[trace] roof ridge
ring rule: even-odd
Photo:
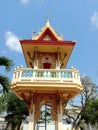
[[[62,36],[58,36],[57,32],[56,32],[50,24],[49,18],[47,18],[46,21],[46,23],[41,29],[38,33],[39,34],[35,36],[35,35],[32,36],[32,40],[36,40],[44,33],[47,28],[49,28],[54,35],[57,39],[62,41],[63,39],[63,37]]]

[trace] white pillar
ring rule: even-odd
[[[37,69],[38,67],[38,63],[37,50],[37,46],[35,49],[35,54],[34,65],[34,69]]]
[[[63,125],[62,118],[62,114],[59,114],[58,117],[58,130],[63,130]]]
[[[29,117],[29,126],[28,130],[35,130],[35,124],[34,117],[35,109],[35,105],[33,104],[32,112],[30,112]]]
[[[60,69],[60,58],[59,60],[60,54],[60,48],[58,48],[58,52],[57,56],[58,54],[57,59],[57,64],[56,62],[57,66],[56,64],[56,69]]]
[[[56,119],[55,124],[55,130],[58,130],[58,121]]]
[[[63,130],[63,119],[62,121],[63,116],[63,112],[62,103],[60,101],[60,105],[58,111],[58,129],[56,130]]]

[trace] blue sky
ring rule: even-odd
[[[83,74],[87,75],[92,78],[92,80],[98,84],[98,0],[4,0],[0,1],[0,56],[6,56],[13,60],[15,67],[22,65],[26,66],[23,55],[20,48],[18,38],[27,39],[31,39],[32,34],[35,30],[36,34],[37,34],[39,30],[43,27],[46,21],[47,13],[48,10],[49,12],[49,17],[51,26],[60,34],[62,34],[65,40],[76,40],[77,42],[71,56],[67,66],[68,69],[72,66],[73,66],[78,69],[79,69],[80,73]],[[12,71],[9,75],[10,78],[12,78]]]

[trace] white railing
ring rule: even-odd
[[[24,81],[28,81],[41,80],[47,81],[48,80],[50,81],[57,80],[61,82],[63,81],[65,82],[69,81],[67,82],[72,81],[70,82],[76,83],[81,85],[80,76],[79,71],[72,67],[72,68],[68,70],[66,69],[58,69],[60,70],[54,69],[37,69],[27,68],[23,68],[22,66],[20,67],[15,69],[14,72],[13,77],[12,84],[17,82],[18,81],[22,81],[20,82]]]

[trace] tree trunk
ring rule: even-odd
[[[7,123],[5,130],[8,130],[8,128],[10,124],[11,123]]]
[[[79,130],[79,126],[75,126],[74,128],[75,130]]]
[[[16,124],[12,123],[11,128],[11,130],[15,130],[16,126]]]
[[[17,127],[17,130],[20,130],[21,122],[20,122]]]
[[[71,130],[79,130],[79,128],[80,128],[78,124],[72,124],[72,126]]]

